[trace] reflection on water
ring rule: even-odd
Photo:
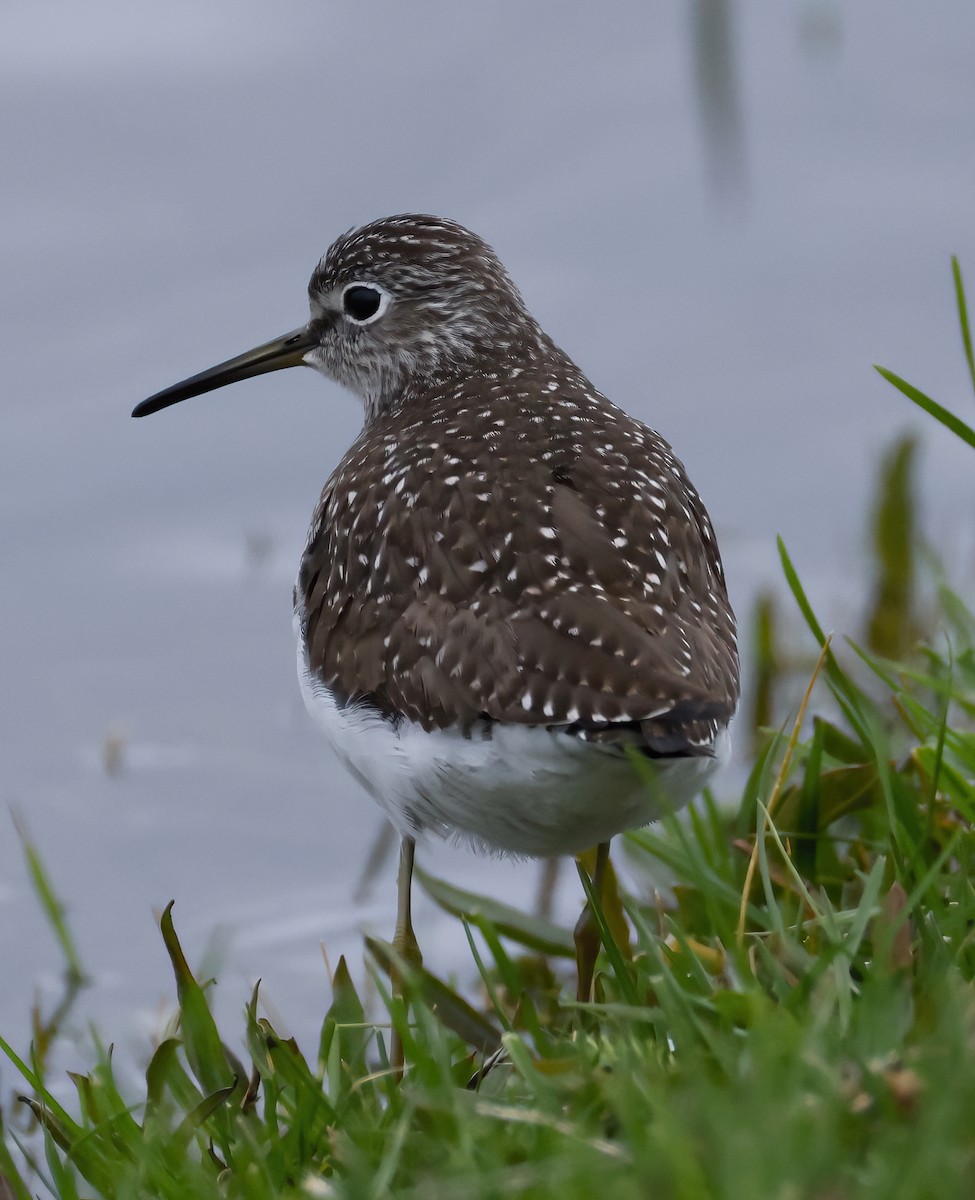
[[[730,0],[695,0],[691,7],[695,76],[710,186],[720,197],[738,193],[745,185],[744,138],[739,90],[734,24],[735,12]]]

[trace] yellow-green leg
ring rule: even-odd
[[[415,852],[415,839],[405,835],[401,839],[397,902],[397,917],[393,946],[398,957],[409,966],[419,966],[422,962],[422,957],[412,925],[411,914],[411,886]],[[402,1042],[394,1030],[391,1045],[391,1064],[398,1075],[402,1075],[405,1060]],[[404,993],[402,973],[395,961],[391,971],[391,983],[394,996],[402,997]]]
[[[601,944],[601,935],[597,919],[588,899],[574,930],[577,965],[577,999],[586,1003],[592,999],[592,987],[595,964]],[[601,899],[606,866],[608,861],[610,842],[598,844],[592,882],[595,895]]]

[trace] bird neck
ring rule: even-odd
[[[466,382],[473,378],[502,382],[535,375],[541,363],[557,363],[577,375],[579,370],[538,325],[532,325],[521,330],[512,338],[510,330],[485,342],[467,342],[454,347],[452,353],[422,362],[404,353],[398,360],[388,362],[371,374],[360,394],[365,412],[365,426],[369,427],[383,416],[423,405],[425,397],[451,390],[464,391]]]

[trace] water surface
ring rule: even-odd
[[[236,1013],[257,976],[281,1025],[307,1037],[328,998],[320,943],[361,963],[361,926],[388,931],[394,904],[390,878],[362,905],[348,898],[381,818],[336,765],[303,712],[294,678],[290,585],[319,487],[359,428],[356,402],[307,371],[269,376],[136,423],[127,414],[144,395],[305,320],[305,281],[332,237],[352,225],[398,210],[438,211],[467,223],[495,245],[537,315],[607,394],[671,439],[711,508],[741,615],[755,589],[777,576],[773,535],[784,534],[829,626],[849,627],[859,598],[864,506],[879,450],[915,418],[869,366],[882,361],[957,408],[972,407],[954,322],[948,260],[957,251],[975,288],[975,73],[970,68],[975,9],[965,0],[937,7],[819,1],[779,6],[662,3],[601,9],[590,4],[297,3],[278,10],[252,1],[143,5],[7,0],[0,21],[2,140],[3,437],[0,441],[0,756],[0,798],[19,809],[48,862],[95,983],[78,1006],[77,1027],[93,1012],[106,1036],[141,1046],[172,991],[152,912],[171,899],[191,962],[214,948],[224,1012]],[[36,910],[11,822],[0,810],[0,1031],[23,1046],[34,988],[52,995],[59,955]],[[971,473],[965,454],[936,431],[926,439],[927,522],[949,545],[970,547]],[[431,847],[423,859],[430,868],[507,896],[532,894],[536,871]],[[427,962],[443,971],[457,963],[457,932],[420,906]],[[105,741],[119,748],[120,771],[105,772]]]

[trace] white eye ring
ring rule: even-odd
[[[357,325],[367,325],[379,319],[388,308],[391,297],[383,288],[373,282],[355,280],[344,286],[341,295],[342,309],[345,316]]]

